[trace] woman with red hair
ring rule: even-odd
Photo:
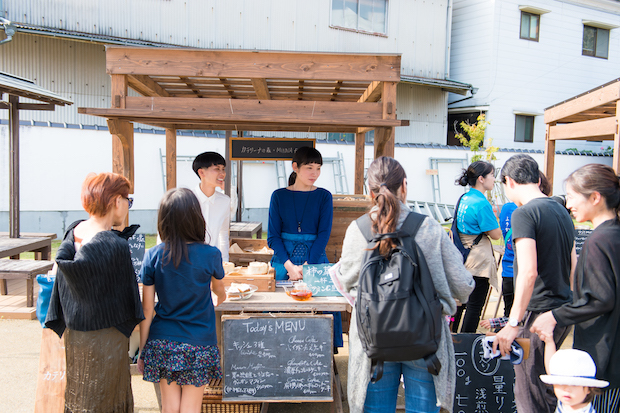
[[[121,175],[110,173],[92,174],[84,180],[81,193],[82,205],[90,217],[86,220],[77,221],[70,225],[56,255],[57,273],[46,320],[46,326],[65,338],[66,370],[65,412],[94,412],[103,413],[133,412],[133,400],[129,367],[129,337],[137,324],[144,318],[127,240],[114,231],[111,227],[122,225],[133,202],[129,196],[130,182]]]

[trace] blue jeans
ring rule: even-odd
[[[436,394],[432,376],[427,370],[424,360],[401,362],[385,362],[382,378],[375,383],[369,382],[364,408],[364,413],[382,413],[387,412],[392,413],[396,411],[397,397],[401,374],[404,378],[406,410],[407,413],[438,413],[440,409],[436,404]]]

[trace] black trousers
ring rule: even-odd
[[[504,316],[509,318],[510,311],[512,307],[514,299],[514,281],[513,277],[502,277],[502,295],[504,302]]]
[[[463,320],[463,324],[460,332],[465,333],[475,333],[477,329],[488,292],[489,286],[489,279],[487,278],[474,276],[475,287],[469,297],[467,304],[459,307],[454,317],[454,321],[452,327],[452,332],[458,332],[458,328],[462,314],[465,312]]]

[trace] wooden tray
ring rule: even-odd
[[[268,274],[258,275],[247,274],[243,269],[237,272],[234,271],[226,275],[223,279],[225,287],[230,286],[232,282],[239,283],[244,283],[256,285],[258,287],[258,291],[265,292],[275,292],[275,270],[271,267]]]
[[[270,262],[274,254],[265,254],[250,252],[244,252],[242,253],[229,253],[229,261],[233,263],[237,266],[247,266],[251,262],[255,261],[264,262]],[[251,248],[254,250],[259,250],[267,246],[267,240],[262,239],[232,238],[230,238],[230,245],[237,243],[241,249]]]

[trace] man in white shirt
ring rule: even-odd
[[[201,206],[202,213],[206,223],[206,231],[205,242],[218,248],[221,252],[223,261],[229,260],[230,197],[221,192],[216,191],[216,187],[223,187],[226,171],[225,172],[226,161],[221,155],[215,152],[205,152],[196,156],[192,166],[194,171],[200,179],[200,183],[192,190],[198,199]]]

